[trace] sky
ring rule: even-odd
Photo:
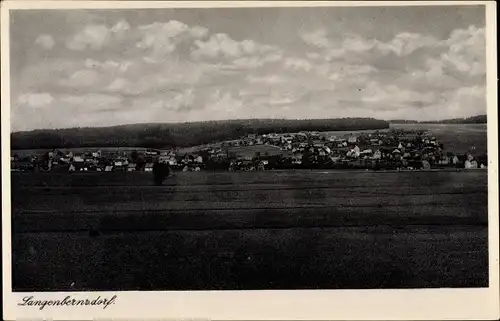
[[[151,122],[174,122],[258,118],[314,118],[373,117],[379,119],[434,120],[472,116],[486,113],[486,76],[485,11],[483,6],[447,6],[413,7],[241,8],[206,9],[22,10],[10,12],[11,131],[76,127],[92,127]]]

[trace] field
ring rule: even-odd
[[[487,128],[486,124],[391,124],[391,128],[399,128],[407,130],[412,129],[420,129],[425,130],[431,133],[439,140],[443,143],[446,151],[462,154],[470,152],[474,155],[480,155],[487,152]]]
[[[152,186],[152,177],[147,173],[12,174],[13,286],[15,291],[149,290],[330,289],[445,287],[475,287],[488,285],[487,220],[487,171],[394,172],[277,171],[258,173],[178,173],[162,186]]]

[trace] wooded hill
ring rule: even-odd
[[[297,120],[273,119],[258,119],[173,123],[160,123],[136,124],[106,127],[88,128],[49,129],[18,132],[11,133],[11,149],[35,149],[89,147],[134,147],[139,146],[149,148],[161,148],[184,147],[206,144],[218,141],[236,139],[249,134],[262,134],[307,131],[339,131],[384,129],[389,127],[389,122],[370,118],[342,118],[338,119],[319,119]]]

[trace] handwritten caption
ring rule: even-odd
[[[103,309],[105,309],[111,305],[115,304],[117,296],[115,295],[109,298],[99,296],[94,299],[76,299],[68,295],[64,299],[60,300],[41,300],[37,299],[33,296],[27,296],[22,298],[22,302],[18,302],[18,306],[33,307],[39,307],[39,310],[42,310],[46,307],[54,307],[81,306],[102,306]]]

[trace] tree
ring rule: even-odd
[[[133,162],[135,163],[137,160],[139,155],[137,151],[133,150],[135,151],[132,151],[131,156],[132,163]]]

